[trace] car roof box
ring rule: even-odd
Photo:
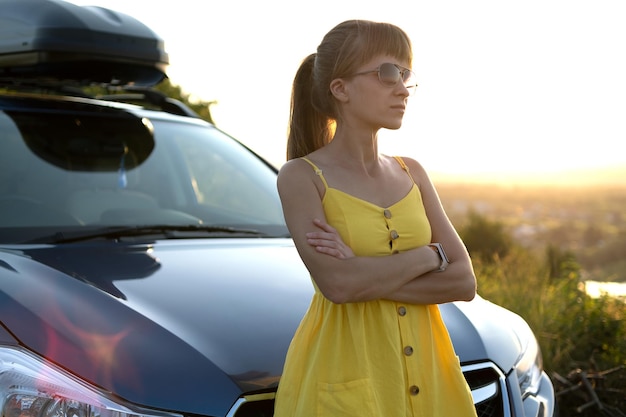
[[[80,84],[99,83],[128,84],[147,86],[155,85],[166,77],[165,70],[170,60],[164,49],[164,42],[148,27],[133,17],[104,8],[93,6],[79,6],[60,0],[0,0],[0,78],[20,79],[25,78],[38,78],[75,81]]]

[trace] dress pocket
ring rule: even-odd
[[[318,417],[378,417],[375,412],[375,401],[374,392],[369,379],[360,379],[342,383],[318,383],[318,397],[316,415]]]

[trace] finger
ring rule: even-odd
[[[331,241],[340,242],[341,240],[339,236],[337,234],[325,232],[307,232],[305,236],[309,239],[329,240]]]
[[[310,245],[315,246],[320,246],[327,247],[335,249],[339,248],[340,245],[336,242],[332,240],[324,239],[309,238],[307,241]]]
[[[323,246],[316,246],[315,249],[320,253],[321,253],[332,256],[339,259],[345,259],[345,256],[341,251],[327,247]]]

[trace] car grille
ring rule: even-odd
[[[268,392],[257,394],[247,395],[239,399],[233,406],[227,416],[228,417],[273,417],[274,407],[275,392]]]
[[[511,417],[504,375],[492,363],[483,363],[463,366],[462,369],[466,380],[471,390],[477,412],[478,417]],[[232,408],[227,417],[273,417],[275,392],[249,395],[239,399]]]
[[[477,412],[478,417],[509,417],[511,416],[506,388],[505,377],[495,365],[487,363],[476,364],[463,366],[462,369],[466,380],[471,390]]]

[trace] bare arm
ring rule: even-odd
[[[439,257],[427,246],[416,248],[393,256],[377,257],[341,257],[309,242],[307,233],[323,231],[313,220],[318,219],[325,224],[326,222],[319,192],[314,181],[319,180],[305,161],[291,160],[282,167],[278,177],[278,186],[286,222],[299,253],[321,292],[330,300],[337,303],[356,302],[385,298],[399,290],[415,278],[439,267]]]
[[[432,241],[442,243],[451,264],[442,272],[431,272],[418,277],[393,293],[389,294],[389,298],[398,301],[413,303],[441,303],[460,300],[469,301],[476,295],[476,280],[470,257],[464,244],[446,214],[435,188],[423,167],[416,161],[409,158],[404,159],[419,186],[426,213],[432,229]]]
[[[391,293],[387,294],[382,298],[414,304],[437,304],[460,300],[471,300],[475,295],[476,288],[471,265],[464,261],[452,260],[450,264],[443,272],[428,272],[413,279]],[[319,252],[341,259],[348,259],[355,256],[352,251],[341,239],[338,233],[329,225],[316,219],[315,223],[322,231],[308,233],[308,242]],[[470,270],[466,270],[469,265]]]

